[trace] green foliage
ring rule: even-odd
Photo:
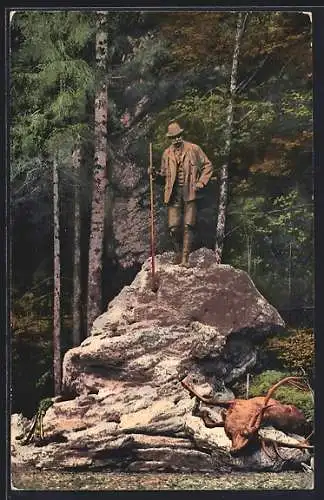
[[[312,227],[313,218],[312,205],[304,202],[295,188],[289,192],[287,194],[276,197],[273,201],[273,215],[268,216],[269,229],[273,232],[278,232],[285,241],[289,238],[296,248],[308,241]]]
[[[268,141],[272,134],[276,117],[276,111],[274,103],[270,100],[260,100],[251,92],[252,96],[246,95],[239,96],[236,100],[236,114],[235,125],[233,135],[233,147],[234,149],[242,147],[255,147],[256,142],[259,148]]]
[[[291,371],[297,371],[304,372],[311,376],[313,375],[315,356],[315,344],[313,330],[311,329],[291,329],[288,336],[281,337],[277,336],[268,338],[263,348],[272,352],[273,352],[282,363],[283,367]]]
[[[211,158],[215,156],[219,157],[222,153],[223,143],[223,134],[226,127],[226,107],[228,103],[225,87],[217,87],[210,92],[202,94],[199,90],[194,88],[187,91],[181,99],[175,101],[161,112],[156,123],[155,142],[155,148],[161,152],[170,142],[165,136],[165,131],[171,118],[179,120],[185,129],[185,134],[191,141],[199,144]]]
[[[48,147],[53,135],[57,135],[57,128],[61,129],[62,133],[71,138],[70,151],[76,138],[72,128],[82,123],[85,134],[89,128],[86,124],[88,99],[94,93],[96,73],[86,57],[88,44],[92,41],[94,30],[91,15],[67,11],[63,12],[49,13],[38,11],[15,15],[13,27],[20,30],[23,41],[13,55],[11,76],[12,80],[12,92],[15,97],[12,101],[12,145],[11,152],[13,164],[20,158],[31,158],[48,154]]]
[[[150,76],[160,72],[162,67],[167,64],[170,57],[165,42],[159,38],[157,41],[149,31],[148,34],[140,38],[137,42],[133,39],[133,49],[127,65],[122,70],[125,75],[135,74],[139,78],[147,78]]]
[[[296,90],[292,89],[284,93],[280,103],[281,115],[282,116],[281,120],[282,122],[286,119],[294,119],[299,121],[299,125],[302,130],[306,128],[311,130],[312,126],[312,106],[313,98],[311,90]],[[281,132],[284,130],[280,129],[278,130]]]
[[[285,404],[292,404],[302,410],[308,420],[313,420],[314,414],[314,403],[312,391],[306,391],[300,390],[292,386],[286,384],[278,388],[272,397]],[[270,388],[270,387],[283,378],[296,373],[290,372],[285,372],[269,370],[253,377],[250,384],[250,397],[261,396],[265,395]]]
[[[291,189],[278,196],[261,195],[253,192],[247,181],[243,181],[235,187],[228,208],[228,246],[227,257],[230,263],[240,268],[248,270],[258,286],[265,292],[267,297],[276,307],[292,307],[295,303],[313,304],[313,289],[312,285],[313,277],[313,247],[311,243],[313,231],[313,205],[296,189]]]
[[[130,159],[139,170],[147,164],[148,135],[154,144],[154,162],[158,165],[162,151],[170,143],[165,134],[169,120],[178,118],[185,128],[185,138],[200,145],[213,162],[217,176],[223,161],[230,77],[235,39],[237,12],[107,12],[103,26],[106,31],[109,45],[107,71],[100,74],[96,71],[95,48],[96,12],[58,11],[17,11],[12,21],[11,74],[11,172],[13,219],[14,280],[23,290],[14,298],[14,312],[19,320],[14,332],[15,390],[31,395],[36,385],[44,389],[51,384],[50,362],[51,342],[50,309],[51,295],[33,291],[29,285],[41,262],[46,262],[45,278],[51,274],[49,233],[51,229],[50,210],[51,157],[56,154],[63,179],[72,178],[70,155],[74,145],[84,144],[88,155],[83,183],[90,184],[91,156],[93,145],[93,95],[103,76],[109,85],[109,145],[112,157],[118,152],[120,163]],[[258,288],[278,308],[313,304],[313,222],[312,147],[311,28],[301,13],[265,12],[249,12],[243,37],[238,66],[238,87],[235,94],[233,131],[229,167],[230,186],[224,261],[249,271]],[[68,219],[62,226],[62,264],[71,272],[72,225]],[[67,183],[62,183],[62,218],[71,219],[71,192]],[[23,252],[18,256],[23,234],[36,253],[27,270]],[[290,370],[298,369],[300,363],[284,356],[277,360]],[[89,214],[87,199],[82,220],[86,234]],[[214,183],[210,206],[217,204],[217,187]],[[121,119],[129,113],[134,122],[128,128]],[[289,352],[290,346],[280,344],[277,355]],[[29,365],[25,358],[32,359],[33,372],[27,377]],[[208,232],[216,231],[212,221]]]
[[[311,59],[309,27],[299,19],[277,13],[249,13],[239,59],[239,78],[234,104],[234,124],[231,144],[230,183],[227,225],[224,254],[224,261],[248,271],[260,289],[275,306],[282,308],[297,307],[302,304],[311,305],[313,301],[313,210],[311,172],[312,90],[308,83],[311,72]],[[171,53],[189,67],[201,57],[212,44],[213,50],[208,56],[209,62],[213,61],[215,85],[209,87],[199,80],[159,113],[156,121],[154,146],[159,155],[168,144],[165,133],[169,119],[178,119],[185,128],[185,137],[202,146],[214,164],[216,176],[223,161],[230,71],[234,46],[235,14],[222,14],[209,17],[201,13],[197,15],[171,18],[167,15],[161,31],[172,40]],[[194,31],[199,20],[205,24],[204,33]],[[186,40],[185,50],[178,40]],[[213,22],[217,24],[219,31],[213,31]]]

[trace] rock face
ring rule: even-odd
[[[204,248],[191,253],[188,269],[172,264],[173,255],[166,253],[157,257],[159,287],[156,293],[151,290],[150,261],[146,261],[131,285],[126,287],[109,305],[107,311],[94,322],[91,336],[79,346],[68,351],[64,357],[63,370],[64,395],[47,412],[44,419],[45,445],[21,446],[15,437],[27,423],[24,419],[15,415],[13,419],[12,444],[12,462],[28,462],[40,467],[84,468],[104,468],[131,471],[206,471],[237,469],[278,470],[288,465],[293,468],[309,458],[308,452],[294,449],[282,448],[280,455],[288,461],[280,459],[274,454],[273,459],[260,449],[235,458],[229,454],[230,443],[222,428],[207,429],[199,418],[192,416],[193,401],[179,382],[188,372],[193,373],[202,394],[227,399],[233,398],[233,394],[226,386],[251,369],[256,361],[256,343],[258,339],[285,326],[281,317],[257,290],[247,274],[228,265],[217,265],[212,251]]]

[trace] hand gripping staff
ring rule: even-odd
[[[150,193],[150,238],[151,260],[151,288],[153,292],[157,292],[158,288],[158,277],[156,273],[155,260],[155,231],[154,208],[154,197],[153,174],[153,170],[152,147],[152,142],[149,145],[149,159]]]

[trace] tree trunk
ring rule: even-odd
[[[89,251],[87,305],[87,335],[90,335],[93,320],[101,313],[102,289],[103,248],[104,238],[105,206],[105,200],[107,185],[107,130],[108,98],[106,82],[103,81],[97,91],[95,99],[95,150],[91,214],[90,233]],[[97,12],[97,19],[96,50],[96,58],[98,70],[103,74],[106,67],[107,45],[107,37],[104,26],[106,16],[106,12]]]
[[[223,155],[225,160],[221,168],[220,179],[220,188],[218,214],[216,233],[215,251],[217,262],[221,263],[225,235],[226,215],[228,192],[228,169],[231,147],[233,123],[234,109],[234,100],[237,87],[238,61],[241,41],[245,26],[246,19],[248,14],[244,14],[243,12],[239,12],[238,15],[235,42],[232,63],[230,86],[230,95],[227,110],[227,118],[226,123],[224,151]]]
[[[80,168],[81,154],[79,146],[73,152],[72,157],[73,167],[75,175],[74,190],[74,244],[73,267],[73,302],[72,306],[73,326],[72,336],[73,342],[73,346],[78,346],[81,342],[81,260],[80,237],[81,233],[80,196]]]
[[[292,262],[292,242],[290,242],[289,245],[289,254],[288,273],[288,305],[289,311],[291,310],[292,306]]]
[[[59,207],[59,189],[58,168],[57,159],[54,157],[53,166],[53,207],[54,229],[54,288],[53,311],[53,364],[54,386],[54,392],[55,396],[59,395],[61,391],[61,381],[62,377],[61,362],[61,307],[60,303],[61,291],[61,280],[60,257],[60,230]]]
[[[251,274],[252,254],[252,236],[248,235],[247,236],[247,271],[250,276]]]

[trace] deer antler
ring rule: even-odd
[[[280,447],[292,448],[301,449],[306,449],[313,450],[315,446],[307,444],[304,440],[297,443],[296,444],[292,443],[278,441],[270,438],[260,438],[265,442],[274,444]]]
[[[264,439],[260,439],[260,441],[261,447],[265,454],[272,460],[274,460],[270,453],[269,454],[268,449],[270,449],[270,446],[269,448],[267,447]],[[281,456],[278,449],[276,442],[272,442],[274,443],[271,443],[276,455],[277,456],[283,461],[285,461],[284,457]]]
[[[260,428],[263,416],[265,411],[269,405],[268,403],[274,392],[282,385],[286,383],[296,382],[303,379],[302,377],[289,376],[282,379],[273,385],[268,391],[266,395],[262,406],[259,412],[254,415],[251,420],[248,426],[247,432],[252,434]]]
[[[187,381],[188,375],[183,379],[182,378],[181,383],[184,388],[190,393],[191,397],[195,397],[199,399],[201,401],[209,405],[214,406],[218,406],[227,407],[234,402],[234,400],[226,401],[220,401],[200,395],[197,392],[191,384],[191,383]]]
[[[302,377],[288,376],[274,384],[268,391],[268,392],[265,397],[264,405],[267,405],[269,400],[272,396],[275,391],[282,385],[285,383],[299,383],[297,382],[304,379]]]

